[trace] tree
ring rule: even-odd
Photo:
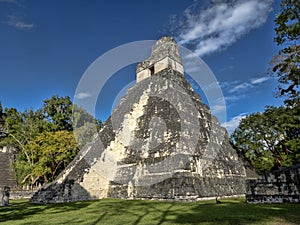
[[[47,121],[47,125],[46,129],[49,131],[53,131],[66,130],[71,131],[72,129],[72,101],[71,101],[69,96],[63,97],[58,97],[58,95],[54,95],[49,99],[44,100],[44,103],[42,111],[44,112],[45,117]]]
[[[0,147],[3,147],[4,146],[3,143],[2,139],[6,137],[7,134],[4,132],[4,128],[5,116],[2,106],[1,101],[0,102]]]
[[[5,119],[5,115],[3,111],[3,108],[0,100],[0,132],[4,131],[3,130],[4,123]]]
[[[97,119],[96,119],[91,115],[83,108],[80,105],[80,107],[75,104],[73,107],[73,122],[74,134],[78,143],[80,148],[90,141],[91,141],[95,133],[101,129],[103,125],[101,120]]]
[[[25,110],[22,113],[17,111],[17,109],[13,108],[5,108],[5,117],[3,130],[9,135],[6,141],[8,145],[11,145],[17,148],[20,148],[42,131],[44,126],[43,115],[40,111],[35,112],[33,109]]]
[[[21,183],[28,183],[32,185],[36,184],[37,182],[46,183],[53,181],[56,177],[73,159],[77,155],[78,151],[77,144],[72,133],[68,131],[64,130],[65,131],[48,132],[44,132],[40,134],[34,139],[28,142],[26,146],[30,151],[30,164],[25,160],[23,160],[24,156],[22,155],[18,155],[18,159],[15,163],[15,167],[17,176]]]
[[[32,165],[31,155],[32,153],[31,149],[27,147],[28,142],[35,138],[43,129],[43,114],[39,111],[35,112],[33,109],[27,110],[21,113],[14,108],[6,108],[4,112],[5,118],[3,127],[3,131],[7,134],[7,137],[1,140],[0,146],[8,146],[12,147],[16,150],[16,154],[21,157],[18,159],[22,159],[24,164],[28,165],[28,166]]]
[[[289,166],[300,162],[300,108],[299,105],[294,107],[288,106],[275,107],[271,106],[266,107],[265,112],[252,114],[243,119],[232,135],[235,144],[238,148],[251,162],[254,167],[261,173],[263,173],[282,168],[284,166]]]
[[[279,107],[267,107],[263,113],[258,113],[252,114],[241,121],[238,127],[231,136],[234,142],[239,149],[251,162],[254,167],[261,173],[268,172],[286,166],[292,165],[300,162],[300,100],[299,93],[300,71],[299,67],[300,57],[300,48],[299,44],[300,36],[300,2],[297,0],[282,0],[280,4],[280,12],[275,21],[275,28],[276,36],[273,40],[282,48],[272,61],[273,66],[272,70],[274,75],[278,77],[279,84],[278,96],[287,96],[288,98],[284,101],[286,105]]]
[[[72,116],[73,105],[69,97],[59,97],[56,95],[51,98],[45,100],[42,108],[35,111],[32,109],[27,109],[21,112],[14,108],[5,108],[4,113],[0,102],[0,128],[7,136],[0,139],[0,146],[12,146],[16,151],[16,158],[14,167],[19,184],[27,183],[31,185],[53,181],[60,172],[71,162],[78,152],[78,145],[83,146],[90,141],[102,124],[100,120],[97,120],[83,109],[82,107],[74,106],[74,119]],[[74,130],[77,137],[78,144],[73,136],[73,124],[76,129]]]
[[[279,89],[278,95],[281,96],[287,95],[290,99],[299,96],[300,72],[299,64],[300,60],[300,48],[299,44],[300,36],[300,2],[297,0],[282,0],[280,4],[281,10],[275,21],[275,28],[276,36],[274,39],[278,45],[284,47],[279,52],[274,58],[271,63],[273,64],[273,71],[274,75],[278,77],[278,80],[280,84]]]

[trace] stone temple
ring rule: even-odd
[[[138,64],[136,72],[136,84],[128,91],[98,134],[94,136],[93,141],[86,145],[75,159],[59,176],[53,183],[44,186],[31,198],[31,202],[42,203],[50,203],[108,198],[137,199],[158,199],[190,201],[208,197],[227,196],[245,194],[246,166],[230,143],[227,133],[193,89],[185,77],[183,65],[176,42],[170,37],[163,37],[153,46],[151,55],[148,59]]]

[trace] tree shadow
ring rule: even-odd
[[[176,202],[155,201],[143,200],[131,200],[109,199],[101,200],[98,203],[99,208],[108,210],[104,215],[100,216],[93,224],[103,224],[99,222],[102,221],[105,216],[115,219],[113,220],[119,222],[115,224],[130,224],[134,225],[145,224],[155,224],[159,225],[164,223],[166,220],[166,218],[171,211],[172,207],[176,205]],[[98,209],[93,211],[89,211],[89,213],[99,213]],[[125,219],[126,222],[121,220]]]
[[[137,200],[103,199],[102,200],[54,204],[40,205],[22,201],[16,202],[14,206],[0,207],[0,223],[3,222],[13,223],[22,220],[22,224],[42,224],[40,223],[50,224],[66,224],[80,224],[82,223],[95,225],[98,224],[127,224],[134,225],[151,224],[155,225],[172,224],[206,224],[210,225],[215,224],[266,224],[269,220],[274,221],[274,217],[277,224],[299,224],[300,218],[299,212],[300,208],[300,204],[247,204],[244,199],[222,199],[222,204],[216,204],[215,201],[193,202],[176,202]],[[46,221],[40,221],[44,218],[50,219]]]
[[[171,204],[170,205],[163,213],[161,219],[157,225],[161,225],[162,224],[166,221],[167,215],[171,212],[171,208],[175,205],[175,202],[171,202],[173,203]]]
[[[46,204],[38,204],[30,203],[27,201],[23,201],[21,202],[17,202],[5,207],[0,207],[0,222],[3,222],[11,220],[22,220],[30,216],[37,214],[42,214],[46,209],[48,214],[54,214],[59,212],[76,211],[88,206],[91,203],[87,201],[85,202],[68,203]]]
[[[276,220],[292,224],[299,224],[300,219],[299,212],[299,207],[295,208],[295,204],[248,204],[243,201],[222,200],[222,204],[210,203],[200,204],[192,208],[190,212],[178,214],[176,219],[174,222],[178,224],[200,224],[204,223],[213,225],[214,224],[262,224],[268,223],[271,219],[272,221]]]

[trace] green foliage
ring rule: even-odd
[[[281,45],[287,42],[290,42],[296,40],[296,41],[300,39],[300,32],[299,34],[300,26],[300,2],[297,0],[282,0],[280,4],[280,8],[281,8],[280,12],[275,20],[275,25],[276,25],[275,29],[276,35],[275,40],[278,45]]]
[[[30,150],[30,164],[26,163],[24,165],[24,160],[20,160],[16,164],[16,172],[19,178],[23,178],[22,183],[26,182],[29,178],[30,184],[34,184],[38,181],[42,183],[46,182],[50,182],[54,180],[59,173],[71,162],[78,152],[77,144],[72,133],[68,131],[57,131],[55,132],[44,132],[40,134],[34,139],[29,142],[26,147]]]
[[[3,106],[2,108],[1,100],[0,103],[0,132],[2,127],[3,127],[5,118],[4,117]]]
[[[85,125],[87,123],[93,123],[95,122],[95,118],[91,115],[83,108],[82,107],[75,104],[74,106],[73,104],[73,126],[77,128],[77,127],[81,127]]]
[[[91,115],[84,109],[81,107],[76,106],[78,105],[74,105],[73,108],[73,121],[74,134],[79,145],[79,147],[83,147],[87,142],[91,141],[94,134],[101,129],[103,125],[101,120],[97,119],[96,119]]]
[[[273,64],[273,72],[278,78],[280,84],[278,93],[280,97],[281,96],[287,95],[290,99],[299,96],[300,74],[299,61],[300,63],[300,48],[299,44],[300,36],[300,0],[282,0],[280,6],[281,6],[281,10],[275,21],[275,28],[276,36],[274,39],[277,44],[283,47],[275,57],[271,63]]]
[[[42,131],[44,125],[43,116],[40,110],[36,112],[32,109],[26,110],[22,113],[17,111],[17,109],[13,108],[6,108],[4,112],[4,116],[5,118],[3,126],[3,129],[9,136],[1,141],[1,145],[6,145],[15,147],[18,150],[23,151],[27,155],[26,151],[27,151],[25,146],[28,142],[30,140],[36,136],[36,135]]]
[[[18,182],[22,184],[26,183],[32,185],[39,183],[49,182],[55,179],[58,174],[67,166],[76,155],[78,151],[78,145],[75,140],[73,134],[73,124],[76,126],[75,133],[78,137],[80,147],[90,140],[99,128],[98,124],[102,124],[100,120],[97,120],[82,108],[77,106],[73,106],[69,97],[60,97],[56,95],[50,98],[45,100],[42,108],[36,111],[30,109],[23,112],[19,112],[14,108],[7,108],[3,111],[2,106],[0,101],[0,131],[7,133],[7,137],[0,139],[0,146],[12,146],[16,151],[16,159],[14,166]],[[74,113],[74,118],[72,118],[72,108],[78,109]]]
[[[43,111],[47,120],[47,129],[50,131],[66,130],[71,131],[72,129],[72,103],[69,96],[65,97],[59,97],[55,94],[52,98],[44,100],[44,102]]]
[[[232,135],[235,144],[242,153],[250,160],[252,164],[261,174],[273,170],[278,169],[284,166],[289,166],[300,162],[299,160],[300,148],[300,106],[299,104],[292,107],[288,106],[275,107],[271,106],[266,107],[265,112],[252,114],[243,119]]]
[[[6,137],[6,132],[5,134],[4,128],[5,116],[2,106],[2,105],[0,100],[0,147],[6,146],[5,145],[2,140],[3,140],[4,137]]]
[[[280,107],[267,107],[263,113],[255,113],[242,120],[237,128],[232,135],[232,139],[241,152],[249,159],[258,172],[265,173],[285,166],[289,166],[300,162],[300,139],[299,135],[300,131],[300,112],[299,108],[300,102],[299,94],[300,74],[300,48],[299,44],[300,34],[300,2],[297,0],[282,0],[280,4],[280,12],[275,21],[275,28],[276,36],[274,40],[278,45],[283,47],[272,61],[273,67],[272,71],[274,75],[278,77],[279,87],[278,96],[284,96],[288,97],[285,101],[285,105]]]

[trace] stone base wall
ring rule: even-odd
[[[111,181],[109,184],[108,193],[104,198],[135,199],[147,199],[173,201],[197,201],[202,199],[229,196],[239,196],[244,195],[245,191],[244,177],[235,177],[233,176],[224,178],[208,177],[200,177],[196,175],[178,173],[175,176],[158,183],[152,185],[138,186],[116,183]],[[73,180],[69,180],[59,184],[54,183],[44,186],[35,193],[30,200],[30,202],[37,203],[51,203],[66,202],[81,201],[99,199],[99,197],[91,195],[92,194]]]
[[[10,194],[10,199],[12,200],[25,199],[29,199],[33,196],[36,191],[36,190],[23,191],[23,190],[21,191],[11,191]]]
[[[35,203],[53,203],[68,202],[81,201],[97,199],[92,196],[83,188],[78,184],[73,181],[75,180],[67,180],[67,181],[59,184],[55,182],[44,186],[40,189],[31,197],[30,202]]]
[[[282,169],[260,177],[259,179],[253,180],[247,180],[246,182],[247,190],[246,195],[246,199],[248,203],[282,203],[286,202],[295,203],[300,203],[300,164],[294,166]]]
[[[108,193],[108,197],[112,198],[131,199],[152,199],[171,200],[194,201],[202,198],[216,196],[228,196],[241,195],[245,193],[245,185],[243,181],[242,183],[243,178],[239,177],[216,178],[216,177],[211,178],[209,177],[201,177],[189,174],[178,173],[173,177],[152,185],[142,186],[135,186],[123,185],[111,183]]]

